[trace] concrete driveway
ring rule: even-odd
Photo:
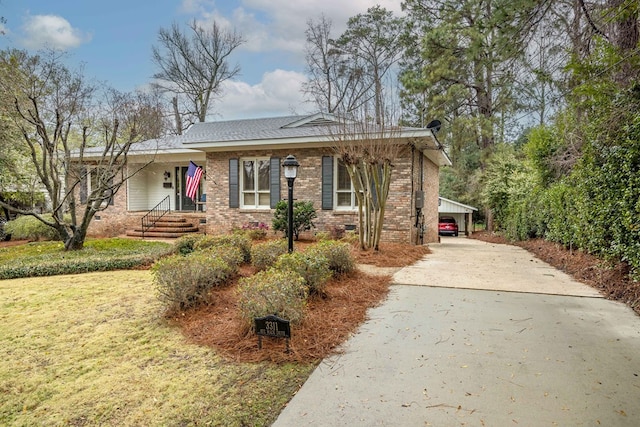
[[[433,253],[414,265],[396,272],[389,297],[382,305],[369,311],[369,319],[343,347],[343,352],[322,362],[274,423],[276,427],[309,425],[326,426],[640,426],[640,318],[624,305],[606,300],[590,288],[578,283],[517,247],[486,243],[460,237],[443,239],[441,244],[430,245]]]

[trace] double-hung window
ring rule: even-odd
[[[345,210],[352,210],[357,209],[357,201],[354,188],[346,166],[342,160],[336,158],[335,165],[335,193],[336,209]]]
[[[346,166],[342,160],[336,156],[322,156],[322,188],[321,205],[323,210],[334,210],[351,211],[356,210],[358,206],[354,187],[352,183]]]
[[[110,178],[106,184],[101,184],[99,179],[104,179],[104,175],[108,172],[96,166],[90,168],[83,167],[81,171],[80,194],[80,202],[84,204],[90,201],[89,199],[93,191],[101,187],[106,187],[104,190],[103,197],[109,206],[114,204],[114,197],[112,184],[114,179]]]
[[[243,158],[240,163],[240,168],[241,208],[261,208],[270,209],[270,158]]]

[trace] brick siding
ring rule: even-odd
[[[317,231],[330,231],[335,227],[343,227],[347,225],[357,225],[358,221],[357,211],[321,210],[322,185],[321,160],[323,155],[332,155],[331,149],[245,151],[238,153],[208,153],[206,166],[207,172],[206,192],[207,196],[207,233],[222,233],[252,222],[263,222],[271,226],[274,210],[266,209],[262,210],[229,208],[228,203],[229,179],[229,158],[264,157],[279,157],[282,162],[287,155],[293,154],[301,165],[294,186],[294,200],[312,200],[318,216],[315,222]],[[410,243],[418,243],[413,200],[414,191],[420,188],[419,178],[424,178],[423,187],[425,194],[425,222],[428,224],[423,242],[437,242],[438,167],[423,156],[423,174],[419,170],[421,153],[417,151],[405,150],[405,155],[396,160],[385,214],[382,241]],[[280,198],[287,199],[287,182],[281,173]],[[435,223],[437,227],[428,226]]]
[[[203,190],[207,195],[207,212],[192,213],[196,225],[201,218],[206,218],[206,224],[200,224],[201,231],[210,234],[224,233],[252,222],[262,222],[272,227],[273,209],[251,209],[229,208],[229,158],[279,157],[282,162],[287,155],[293,154],[301,165],[294,186],[294,200],[312,200],[318,216],[315,231],[331,232],[335,227],[358,224],[357,211],[325,210],[321,209],[322,179],[322,156],[334,155],[331,149],[316,148],[311,149],[247,151],[235,153],[207,153],[206,166],[207,177]],[[438,215],[438,167],[417,150],[407,149],[402,156],[395,161],[388,201],[386,206],[382,241],[418,244],[438,241],[437,225]],[[114,197],[114,205],[96,215],[89,228],[89,236],[117,236],[139,226],[141,218],[147,211],[127,212],[127,198],[125,186]],[[415,191],[421,189],[424,193],[424,220],[416,227]],[[287,199],[287,182],[281,172],[280,189],[280,199]],[[424,223],[424,234],[421,238],[422,223]]]

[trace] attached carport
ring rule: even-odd
[[[473,232],[473,224],[472,217],[473,211],[477,211],[478,209],[443,197],[439,197],[438,210],[439,217],[444,216],[451,216],[455,218],[459,228],[459,232],[468,235]]]

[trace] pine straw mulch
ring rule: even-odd
[[[568,274],[576,280],[597,289],[608,299],[624,303],[640,315],[640,282],[634,282],[629,275],[630,270],[628,264],[622,262],[618,263],[608,262],[579,250],[571,250],[559,244],[541,239],[535,239],[519,242],[511,242],[498,234],[485,232],[475,233],[470,237],[492,243],[512,244],[523,248],[534,254],[543,261]]]
[[[301,325],[291,325],[290,353],[285,352],[285,340],[263,337],[262,349],[258,349],[258,339],[254,332],[240,319],[237,302],[236,281],[225,287],[214,291],[211,304],[170,316],[191,342],[215,348],[223,357],[240,362],[316,362],[337,351],[338,347],[365,321],[367,310],[381,303],[387,297],[391,276],[366,274],[360,270],[349,275],[330,280],[323,296],[315,295],[310,298],[305,318]],[[381,245],[379,252],[364,252],[354,249],[353,253],[358,264],[367,264],[379,267],[401,267],[412,264],[430,252],[426,246],[414,246],[390,243]],[[246,276],[256,273],[252,267],[243,266],[239,276]],[[296,242],[296,250],[304,250],[309,242]]]

